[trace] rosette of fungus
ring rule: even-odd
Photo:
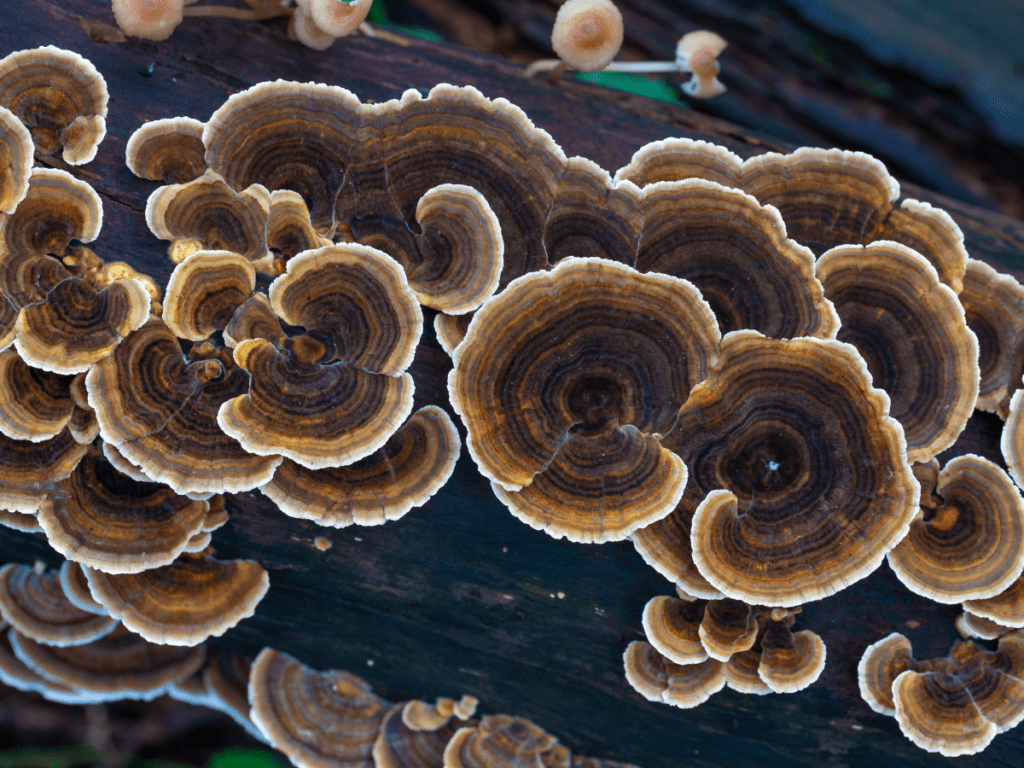
[[[38,442],[55,437],[70,423],[75,406],[75,402],[70,391],[71,377],[55,374],[28,366],[14,350],[8,349],[0,353],[0,431],[11,439]]]
[[[979,376],[977,339],[966,323],[964,311],[953,290],[943,284],[934,268],[918,252],[894,242],[878,241],[867,246],[838,246],[820,256],[815,272],[843,322],[836,338],[855,346],[865,360],[874,385],[890,396],[889,414],[903,426],[909,463],[924,462],[951,446],[962,431],[977,402]]]
[[[388,710],[388,704],[374,693],[364,680],[350,673],[336,670],[317,672],[285,653],[266,647],[257,657],[252,666],[249,685],[249,698],[252,720],[275,748],[281,750],[295,764],[330,766],[368,766],[372,764],[371,754],[382,721]]]
[[[643,229],[635,267],[642,272],[667,273],[692,282],[712,307],[723,334],[737,329],[752,329],[774,338],[801,336],[834,337],[840,321],[814,274],[814,257],[810,251],[787,237],[786,225],[773,207],[763,206],[744,192],[699,179],[691,179],[678,182],[650,184],[643,189],[642,206]]]
[[[29,131],[13,112],[0,105],[0,213],[11,214],[27,193],[29,177],[32,169],[34,146]]]
[[[906,460],[902,429],[888,414],[888,396],[873,387],[864,361],[851,346],[837,341],[803,338],[786,341],[768,339],[752,331],[738,331],[723,337],[720,355],[706,380],[693,390],[664,444],[690,466],[690,479],[679,505],[670,516],[633,534],[634,544],[648,563],[691,595],[710,598],[728,596],[758,605],[787,606],[825,597],[870,574],[905,533],[917,510],[920,489]]]
[[[611,0],[568,0],[559,7],[553,27],[551,40],[554,51],[567,67],[582,72],[596,72],[605,68],[615,57],[622,45],[624,30],[622,15]]]
[[[994,597],[1012,585],[1024,569],[1024,500],[1009,476],[994,463],[979,456],[968,454],[950,460],[939,475],[935,492],[939,498],[939,504],[924,499],[919,518],[913,522],[907,535],[888,555],[889,563],[899,578],[911,591],[941,603],[951,603]]]
[[[399,519],[414,507],[421,506],[447,482],[454,470],[461,446],[457,430],[450,417],[438,406],[426,406],[418,411],[379,449],[365,458],[343,467],[312,470],[286,458],[278,468],[272,480],[260,488],[285,514],[302,519],[311,519],[322,525],[341,527],[354,524],[373,525]]]
[[[365,457],[382,447],[412,411],[413,381],[405,371],[411,363],[422,329],[422,313],[399,264],[382,252],[357,244],[340,244],[306,252],[287,262],[287,272],[272,283],[269,297],[276,314],[288,324],[304,328],[307,335],[293,338],[284,352],[262,339],[245,340],[235,348],[234,359],[250,376],[249,392],[222,404],[217,420],[224,433],[238,440],[247,451],[257,455],[283,455],[310,469],[345,466]]]
[[[229,323],[240,306],[250,299],[255,288],[256,272],[251,261],[242,255],[228,251],[196,251],[177,265],[168,281],[162,316],[167,326],[178,338],[194,341],[201,341],[224,329]]]
[[[477,312],[465,340],[456,348],[448,386],[452,404],[467,425],[470,454],[502,502],[521,520],[554,536],[582,542],[620,540],[642,526],[671,512],[686,482],[686,468],[677,456],[661,447],[657,435],[668,432],[691,388],[704,377],[715,356],[719,333],[711,311],[692,284],[664,275],[642,274],[617,263],[595,258],[566,258],[552,270],[522,277]]]
[[[567,749],[558,744],[557,738],[526,718],[503,715],[487,715],[474,727],[461,727],[450,740],[444,751],[443,760],[445,768],[561,768],[568,768],[570,755]]]
[[[703,703],[726,686],[727,679],[723,662],[709,658],[702,662],[685,665],[678,664],[667,659],[650,644],[642,641],[632,641],[624,653],[625,676],[631,687],[649,701],[668,704],[685,709],[693,708]]]
[[[55,156],[61,149],[63,160],[73,166],[91,162],[105,134],[108,94],[105,81],[93,64],[78,54],[51,45],[33,49],[17,51],[0,60],[0,106],[10,110],[30,129],[36,153]]]
[[[205,552],[194,554],[183,554],[168,565],[134,574],[107,574],[97,570],[87,570],[90,589],[94,597],[116,618],[121,620],[127,628],[151,642],[172,645],[194,646],[213,636],[219,636],[242,620],[252,615],[269,588],[269,579],[265,570],[253,560],[220,561]]]
[[[178,117],[156,120],[145,123],[136,130],[129,139],[126,146],[126,163],[131,171],[141,178],[161,181],[171,184],[184,184],[203,176],[206,170],[205,149],[202,140],[205,124],[192,118]]]
[[[71,474],[87,452],[88,447],[77,442],[66,428],[53,438],[39,442],[13,440],[4,435],[0,435],[0,508],[13,513],[35,514],[56,486]]]

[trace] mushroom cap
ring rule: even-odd
[[[0,630],[0,681],[16,689],[41,693],[47,700],[73,704],[93,703],[92,699],[83,699],[81,693],[68,686],[53,682],[35,671],[16,656],[10,642],[11,627],[3,626]]]
[[[142,483],[153,482],[153,479],[148,475],[139,467],[126,459],[122,453],[111,443],[101,439],[101,445],[104,456],[116,470],[132,479]]]
[[[886,391],[890,398],[889,414],[903,425],[909,462],[923,462],[951,446],[965,426],[977,400],[979,376],[977,339],[967,325],[964,311],[955,293],[940,281],[938,273],[919,253],[892,241],[876,241],[866,246],[851,245],[834,247],[819,258],[815,272],[842,321],[837,338],[856,347],[866,361],[874,386]]]
[[[200,341],[225,328],[234,316],[236,310],[251,297],[255,289],[256,273],[252,264],[245,256],[227,251],[197,251],[177,265],[168,281],[162,317],[170,330],[179,338]]]
[[[367,682],[353,674],[338,670],[318,672],[285,653],[266,647],[253,663],[250,675],[249,694],[252,720],[273,745],[297,765],[336,767],[369,765],[373,746],[381,723],[388,710],[388,704],[374,693]]]
[[[135,573],[170,563],[181,553],[191,537],[201,529],[208,507],[206,501],[194,501],[176,494],[168,488],[151,483],[139,483],[118,472],[94,446],[81,446],[88,454],[40,507],[38,516],[51,546],[66,557],[107,573]]]
[[[759,626],[757,614],[750,605],[738,600],[727,598],[708,602],[705,608],[703,617],[699,625],[699,638],[709,657],[725,662],[734,654],[750,650],[758,639]]]
[[[963,601],[964,610],[975,616],[997,622],[1001,625],[1014,628],[1024,628],[1024,575],[1000,593],[990,598]]]
[[[0,510],[0,525],[15,530],[27,533],[39,533],[43,531],[42,527],[39,524],[35,514],[31,514],[18,512],[11,512],[7,510]]]
[[[86,379],[90,405],[95,409],[102,437],[148,478],[170,485],[178,494],[240,492],[268,483],[281,459],[278,455],[254,456],[219,428],[216,415],[223,403],[245,392],[249,378],[226,351],[208,342],[194,344],[187,357],[183,355],[177,339],[160,318],[153,317],[89,373]]]
[[[15,336],[15,326],[19,313],[19,311],[7,296],[0,293],[0,350],[8,349],[13,343]],[[0,285],[4,281],[0,277]],[[1,271],[4,265],[0,265]]]
[[[203,530],[209,532],[213,532],[224,526],[229,520],[229,516],[225,504],[226,504],[224,494],[218,494],[208,498],[209,509],[203,523]]]
[[[691,556],[700,574],[725,595],[756,605],[787,606],[827,597],[871,573],[905,533],[918,508],[920,488],[906,461],[902,429],[888,414],[888,396],[873,387],[864,362],[852,346],[833,340],[802,338],[785,341],[768,339],[752,331],[737,331],[723,338],[719,357],[706,380],[693,390],[672,431],[662,442],[691,466],[690,484],[673,518],[693,514],[690,533],[692,555],[676,550],[674,559],[685,563]],[[680,522],[654,525],[681,528]],[[650,537],[663,537],[657,527]]]
[[[12,563],[0,568],[0,614],[21,634],[43,644],[64,647],[89,643],[112,631],[118,624],[117,619],[83,610],[71,603],[62,588],[59,572],[51,570],[40,572],[31,566]]]
[[[347,36],[355,32],[368,14],[373,0],[309,0],[308,4],[311,17],[317,26],[326,33],[336,38]]]
[[[368,372],[398,376],[410,366],[422,331],[422,312],[401,266],[385,253],[364,245],[343,243],[305,252],[288,261],[286,273],[274,280],[269,289],[269,297],[275,314],[286,323],[301,327],[327,347],[326,360],[338,360],[347,366],[358,367]]]
[[[269,214],[266,229],[266,239],[268,247],[281,252],[285,261],[304,251],[319,248],[333,243],[329,239],[323,237],[313,228],[308,209],[305,202],[299,193],[288,190],[277,190],[271,193]],[[284,273],[283,265],[276,260],[273,271],[274,275]]]
[[[718,70],[715,60],[728,45],[727,41],[716,33],[709,30],[696,30],[685,34],[677,43],[677,58],[685,61],[687,69],[702,78],[712,77],[717,74]]]
[[[666,596],[655,596],[645,605],[642,621],[645,634],[649,643],[668,660],[681,665],[700,663],[708,658],[708,653],[703,645],[700,632],[706,601],[685,601]]]
[[[42,256],[47,254],[64,255],[72,239],[89,243],[98,236],[102,226],[103,210],[101,198],[90,185],[61,170],[40,167],[33,169],[29,178],[28,192],[12,214],[0,214],[0,253],[5,261],[13,256]]]
[[[802,690],[817,681],[825,666],[826,660],[826,648],[820,637],[809,629],[793,633],[784,621],[769,620],[764,633],[760,640],[762,647],[758,675],[774,693],[792,693]]]
[[[101,638],[85,645],[64,648],[42,645],[14,631],[9,635],[16,656],[44,677],[81,690],[114,698],[151,700],[164,693],[170,685],[192,675],[201,668],[205,660],[205,647],[185,648],[152,644],[120,625]]]
[[[242,620],[251,616],[269,588],[269,576],[257,562],[250,560],[220,561],[202,552],[195,554],[182,554],[171,564],[134,574],[108,574],[92,569],[86,570],[93,597],[105,606],[112,616],[121,620],[127,628],[151,642],[169,645],[195,646],[212,636],[219,636]]]
[[[87,445],[93,442],[99,434],[99,425],[93,409],[89,406],[85,381],[85,374],[83,371],[72,378],[69,388],[74,404],[68,426],[69,430],[76,442]]]
[[[489,715],[482,718],[477,727],[461,727],[453,736],[444,750],[443,761],[444,768],[546,768],[546,754],[560,748],[556,738],[528,719],[506,715]],[[565,753],[566,763],[569,757]]]
[[[453,718],[450,711],[447,716],[438,716],[439,724],[433,729],[419,728],[418,718],[411,726],[406,722],[406,713],[420,705],[427,709],[434,709],[424,702],[412,701],[394,706],[383,719],[372,753],[376,768],[434,768],[443,764],[444,750],[454,734],[461,728],[474,728],[478,721]]]
[[[71,395],[69,378],[28,366],[13,349],[0,352],[0,432],[15,440],[27,440],[35,442],[51,439],[63,430],[71,419],[75,405]]]
[[[965,248],[963,232],[947,212],[928,203],[905,198],[897,208],[893,208],[873,237],[877,240],[892,240],[907,246],[923,256],[936,270],[941,281],[957,294],[962,291],[964,275],[969,257]]]
[[[86,279],[74,277],[64,280],[51,289],[43,301],[23,307],[15,326],[16,333],[15,346],[27,365],[61,374],[74,374],[85,371],[110,354],[125,337],[143,325],[149,315],[151,297],[145,285],[135,278],[125,278],[114,281],[106,287],[96,290]]]
[[[677,181],[693,178],[702,179],[732,188],[742,188],[743,178],[743,159],[726,148],[706,141],[680,137],[671,137],[646,144],[635,152],[629,163],[618,170],[613,177],[615,181],[628,180],[642,188],[658,182]]]
[[[438,406],[426,406],[418,411],[375,452],[356,462],[343,467],[311,470],[289,459],[284,460],[275,473],[273,479],[260,489],[286,514],[302,519],[310,519],[322,525],[343,527],[354,524],[375,525],[401,518],[411,509],[425,504],[451,477],[461,449],[461,442],[452,419]]]
[[[135,175],[145,179],[158,180],[170,184],[184,184],[200,177],[206,172],[205,149],[201,139],[206,125],[195,119],[187,117],[175,117],[146,122],[131,135],[126,146],[126,164]]]
[[[33,162],[34,145],[29,131],[16,115],[4,107],[0,105],[0,212],[11,214],[28,193],[28,184]]]
[[[77,443],[67,429],[50,439],[40,442],[13,440],[4,435],[0,435],[0,508],[12,512],[35,514],[50,492],[62,481],[70,475],[87,452],[87,446]]]
[[[643,191],[643,230],[635,267],[642,272],[659,272],[688,280],[698,288],[714,312],[723,334],[746,327],[778,339],[798,336],[835,337],[840,321],[814,273],[814,257],[809,249],[788,238],[785,222],[772,206],[764,206],[745,192],[700,179],[687,179],[682,181],[648,184]]]
[[[83,566],[79,563],[71,560],[66,560],[62,563],[59,573],[60,582],[63,592],[72,605],[84,611],[102,616],[108,616],[107,609],[93,598]]]
[[[0,303],[0,313],[3,317],[3,348],[8,348],[13,344],[16,334],[16,325],[21,309],[28,305],[44,301],[47,295],[56,285],[72,276],[68,269],[56,258],[31,254],[8,254],[0,256],[0,290],[7,301]]]
[[[1001,436],[1000,447],[1009,472],[1019,486],[1024,487],[1024,394],[1024,390],[1017,390],[1009,404],[1006,422]]]
[[[321,51],[327,50],[338,38],[321,30],[316,24],[308,10],[308,0],[304,0],[298,3],[289,19],[288,34],[289,39],[293,39],[314,50]]]
[[[94,158],[99,144],[105,136],[108,95],[105,81],[94,65],[79,54],[50,45],[42,47],[14,52],[0,60],[0,105],[14,113],[30,129],[37,153],[54,156],[63,146],[63,160],[71,165],[86,164]]]
[[[669,276],[640,274],[626,266],[601,259],[564,259],[551,271],[530,274],[519,279],[476,312],[465,340],[455,349],[448,388],[452,404],[467,426],[469,450],[481,473],[509,492],[537,483],[544,469],[556,459],[547,488],[528,497],[519,509],[537,527],[553,527],[574,540],[619,539],[671,510],[685,479],[685,468],[660,448],[652,434],[667,432],[692,385],[702,379],[715,354],[719,331],[710,310],[693,285]],[[602,466],[614,470],[615,496],[599,489]],[[643,467],[647,468],[655,504],[642,504]],[[606,499],[587,513],[583,508],[587,495]],[[617,516],[613,528],[605,528],[600,519],[605,510]],[[617,456],[600,457],[602,444],[623,452]],[[558,506],[539,517],[545,496]],[[617,495],[633,508],[624,509],[609,501]],[[566,488],[555,487],[556,478],[572,481]]]
[[[1020,389],[1024,367],[1024,287],[1011,276],[997,271],[983,262],[969,258],[959,299],[964,308],[967,324],[977,337],[979,346],[980,385],[976,408],[1006,417],[1010,400],[1015,390]]]
[[[858,665],[858,680],[861,696],[874,711],[884,715],[895,716],[895,705],[892,692],[893,681],[904,671],[918,669],[918,665],[912,655],[912,649],[910,641],[900,633],[893,633],[888,636],[868,646],[865,650]]]
[[[347,165],[360,123],[359,99],[349,91],[335,86],[292,83],[279,80],[259,84],[230,97],[213,113],[204,130],[203,138],[208,166],[221,175],[232,189],[243,189],[258,182],[270,191],[289,189],[300,193],[308,206],[314,228],[323,233],[333,228],[335,200],[344,182]]]
[[[1012,632],[1013,628],[991,619],[976,615],[966,610],[955,621],[955,625],[958,631],[963,637],[984,640],[994,640]]]
[[[759,649],[752,649],[733,654],[724,665],[727,687],[740,693],[755,695],[765,695],[774,692],[759,675],[762,654]]]
[[[434,325],[436,336],[440,345],[449,356],[453,355],[455,349],[464,339],[473,316],[471,313],[453,316],[440,313],[435,318]]]
[[[937,602],[949,604],[970,600],[994,597],[1008,588],[1024,572],[1024,499],[1008,475],[994,463],[979,456],[969,454],[949,460],[940,475],[937,493],[942,499],[942,505],[911,523],[909,533],[888,555],[890,566],[908,589]]]
[[[183,20],[183,12],[184,0],[112,0],[112,5],[117,25],[128,35],[150,40],[159,41],[167,39]]]
[[[584,72],[594,72],[602,70],[613,60],[623,43],[624,25],[621,13],[611,0],[567,0],[558,10],[552,32],[551,44],[556,54],[569,68]]]
[[[278,347],[282,347],[287,337],[282,328],[280,320],[275,313],[268,297],[262,293],[255,293],[251,298],[237,308],[231,320],[223,330],[224,343],[231,348],[237,347],[243,340],[260,338],[265,339]]]
[[[255,738],[265,742],[267,740],[250,719],[250,707],[248,699],[248,689],[251,670],[251,659],[243,654],[228,651],[224,649],[217,649],[211,652],[207,663],[202,672],[203,687],[211,701],[207,705],[225,712]]]
[[[269,192],[259,184],[251,185],[236,193],[220,175],[211,170],[191,182],[158,187],[149,197],[146,208],[146,221],[152,233],[162,240],[190,239],[201,243],[204,249],[232,251],[254,262],[270,261],[266,240],[266,228],[270,205]]]
[[[641,641],[632,641],[624,653],[625,676],[630,685],[649,701],[666,703],[685,709],[695,708],[726,686],[725,664],[712,658],[696,664],[678,665],[662,656],[651,644]]]
[[[790,237],[808,247],[818,256],[831,247],[874,239],[871,235],[888,214],[899,194],[899,186],[880,161],[862,152],[802,147],[789,154],[766,153],[749,159],[743,163],[743,189],[763,204],[771,204],[780,212]]]

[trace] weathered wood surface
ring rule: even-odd
[[[365,675],[382,694],[394,699],[472,693],[481,699],[483,712],[511,712],[531,717],[580,753],[632,761],[646,768],[785,762],[790,765],[945,764],[902,738],[895,721],[872,713],[857,693],[856,662],[866,645],[895,630],[907,633],[920,657],[944,654],[954,638],[955,607],[932,604],[905,591],[887,567],[833,599],[806,606],[798,627],[815,629],[828,645],[829,662],[820,682],[801,694],[759,698],[723,691],[697,710],[685,711],[648,703],[630,690],[622,675],[621,654],[629,641],[642,638],[640,611],[650,596],[672,592],[626,542],[595,547],[556,541],[519,523],[499,504],[464,452],[451,483],[430,503],[395,523],[376,528],[325,529],[285,517],[258,493],[230,496],[231,522],[213,538],[219,556],[257,558],[271,571],[272,588],[255,616],[217,642],[252,654],[270,644],[319,667],[342,667]],[[344,85],[364,99],[383,100],[442,81],[475,85],[488,96],[508,96],[572,154],[583,154],[611,170],[623,165],[641,144],[673,134],[718,140],[743,156],[787,145],[685,109],[578,84],[555,89],[542,82],[527,82],[507,62],[419,41],[404,46],[361,38],[341,42],[322,54],[286,42],[283,23],[252,25],[190,20],[168,42],[103,43],[111,31],[87,21],[112,22],[108,4],[99,0],[67,0],[59,3],[25,2],[5,7],[0,23],[0,53],[53,42],[90,58],[106,77],[111,94],[109,133],[96,161],[73,172],[94,185],[104,198],[106,222],[95,249],[105,257],[125,259],[165,282],[171,270],[162,243],[149,235],[143,217],[145,201],[154,184],[137,179],[123,165],[124,142],[142,121],[182,114],[204,119],[231,93],[265,79],[311,80]],[[1024,224],[906,185],[907,193],[947,207],[965,229],[973,255],[1024,268]],[[414,364],[418,406],[432,402],[448,407],[444,384],[450,363],[428,328]],[[41,537],[0,530],[0,560],[59,560]],[[958,760],[964,766],[1017,766],[1024,729],[1000,736],[982,756]],[[311,542],[319,534],[332,539],[334,548],[320,553]],[[992,433],[993,421],[982,418],[980,434]]]

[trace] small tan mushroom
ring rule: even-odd
[[[184,240],[197,243],[204,249],[229,251],[240,254],[259,267],[268,266],[271,258],[266,241],[266,228],[270,204],[270,193],[260,185],[252,185],[237,193],[215,172],[207,171],[204,175],[190,182],[159,187],[149,197],[146,208],[146,221],[152,233],[162,240]],[[179,257],[186,255],[189,251],[176,251]]]
[[[437,339],[441,346],[449,356],[453,355],[455,349],[464,339],[474,315],[468,314],[453,316],[442,314],[438,314],[435,319],[434,326]]]
[[[43,155],[54,155],[63,148],[63,160],[71,165],[87,164],[94,158],[99,145],[105,136],[108,95],[106,84],[102,76],[93,64],[78,54],[50,45],[34,49],[17,51],[0,60],[0,106],[7,108],[29,127],[37,152]]]
[[[85,645],[64,648],[42,645],[13,631],[9,635],[14,652],[19,658],[44,677],[98,696],[96,700],[129,699],[151,700],[164,693],[171,684],[189,677],[201,668],[205,659],[205,647],[183,648],[151,644],[120,625],[103,637]]]
[[[725,664],[724,669],[727,687],[738,692],[753,695],[766,695],[774,691],[767,685],[759,673],[763,653],[759,647],[731,655]]]
[[[0,213],[12,214],[28,192],[28,183],[32,168],[34,145],[29,131],[13,112],[0,105]]]
[[[782,617],[776,618],[778,613],[786,614],[777,608],[773,613],[761,638],[761,656],[758,672],[759,677],[775,693],[793,693],[804,689],[816,682],[825,667],[826,659],[826,648],[820,637],[809,629],[793,633]]]
[[[285,514],[302,519],[311,519],[322,525],[341,527],[352,525],[377,525],[400,518],[413,508],[424,505],[451,477],[461,449],[461,442],[452,419],[438,406],[426,406],[418,411],[374,453],[354,463],[343,467],[311,470],[289,459],[282,462],[271,481],[260,488]]]
[[[159,41],[167,39],[183,20],[183,10],[186,0],[111,0],[117,25],[128,35],[150,40]]]
[[[36,514],[40,506],[59,483],[69,476],[87,452],[87,447],[76,442],[67,429],[52,438],[41,442],[19,441],[0,435],[0,508],[15,513]]]
[[[71,419],[75,405],[70,390],[70,377],[62,376],[28,366],[13,349],[0,352],[0,432],[15,440],[26,440],[37,442],[51,439],[63,430]]]
[[[943,504],[933,510],[924,509],[922,518],[913,522],[907,535],[888,555],[889,563],[899,579],[912,591],[940,603],[951,603],[994,597],[1008,588],[1024,571],[1024,499],[1008,475],[991,461],[971,453],[950,460],[940,474],[937,490]]]
[[[167,326],[178,338],[200,341],[225,328],[231,320],[237,308],[249,300],[255,288],[256,272],[251,262],[242,255],[226,251],[198,251],[177,265],[168,281],[162,317]]]
[[[338,39],[334,36],[329,34],[318,27],[308,9],[308,0],[303,1],[297,4],[289,20],[287,36],[291,40],[300,42],[307,47],[317,51],[325,51]]]
[[[1018,628],[1024,628],[1024,575],[1000,593],[990,598],[964,601],[963,606],[965,611],[975,616],[993,621],[1007,627]]]
[[[220,561],[203,552],[195,554],[182,554],[172,564],[134,574],[108,574],[92,569],[86,571],[93,596],[129,629],[153,643],[194,646],[213,636],[218,636],[253,614],[269,588],[269,576],[259,564],[251,560]]]
[[[684,665],[699,663],[707,659],[709,655],[702,641],[700,630],[704,616],[706,600],[686,601],[666,596],[656,596],[646,604],[643,614],[643,626],[648,642],[667,659],[677,664]]]
[[[679,665],[665,658],[651,644],[641,641],[633,641],[624,652],[625,676],[630,685],[649,701],[666,703],[685,709],[697,707],[727,685],[723,662],[710,658],[697,664]]]
[[[98,236],[102,226],[103,210],[101,198],[90,185],[61,170],[37,167],[32,170],[27,194],[12,214],[0,214],[0,249],[5,261],[13,256],[42,256],[48,254],[63,256],[72,239],[88,243]],[[5,286],[4,293],[11,297],[11,293]]]
[[[200,177],[206,172],[205,153],[202,137],[205,124],[188,116],[156,120],[145,123],[132,134],[126,145],[126,163],[135,175],[146,179],[157,180],[170,184],[184,184]]]
[[[51,570],[40,572],[31,566],[11,563],[0,568],[0,614],[21,634],[43,644],[64,647],[88,643],[110,633],[118,624],[117,619],[82,610],[70,602],[62,588],[59,572]]]
[[[66,557],[108,573],[135,573],[170,563],[181,553],[191,537],[201,529],[208,507],[206,501],[195,501],[175,494],[168,488],[150,483],[138,483],[115,470],[94,446],[80,446],[87,454],[67,479],[54,489],[40,506],[38,516],[51,546]]]
[[[596,72],[605,68],[615,57],[622,45],[624,32],[623,16],[611,0],[567,0],[558,10],[553,28],[551,41],[554,51],[569,68],[584,72]]]
[[[892,695],[892,685],[896,678],[905,670],[918,670],[918,663],[914,660],[910,641],[903,634],[893,633],[888,636],[867,647],[858,665],[858,680],[861,696],[871,709],[884,715],[895,716],[896,710]]]
[[[874,385],[890,394],[890,415],[902,424],[907,444],[907,458],[912,463],[925,461],[951,446],[964,428],[977,400],[979,376],[977,339],[967,324],[963,308],[953,290],[940,282],[938,273],[921,255],[907,247],[890,241],[878,241],[866,246],[840,246],[829,250],[818,259],[816,273],[842,321],[837,338],[856,347],[867,363]]]
[[[685,35],[679,40],[676,50],[676,57],[686,71],[692,72],[694,77],[682,85],[684,92],[695,98],[708,99],[725,92],[726,88],[717,78],[720,68],[717,59],[729,43],[719,35],[709,30],[696,30]]]
[[[757,640],[759,631],[758,614],[751,606],[741,601],[726,598],[721,600],[713,600],[707,603],[702,621],[699,626],[699,638],[709,657],[723,662],[728,661],[731,656],[751,649]]]
[[[338,768],[345,766],[372,768],[371,754],[380,725],[388,710],[388,705],[372,691],[370,685],[356,675],[338,670],[318,672],[285,653],[266,647],[253,662],[250,676],[249,693],[252,720],[275,748],[283,752],[293,763]]]
[[[337,38],[348,36],[356,31],[363,22],[370,11],[372,0],[307,0],[308,9],[311,16],[316,25],[327,34]]]

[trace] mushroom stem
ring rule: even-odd
[[[602,72],[641,73],[666,73],[677,72],[684,73],[689,71],[685,64],[678,61],[665,61],[643,62],[637,61],[635,62],[613,62],[603,69]],[[531,78],[539,73],[558,69],[561,64],[562,71],[570,71],[566,64],[558,59],[543,59],[532,62],[526,69],[526,77]]]

